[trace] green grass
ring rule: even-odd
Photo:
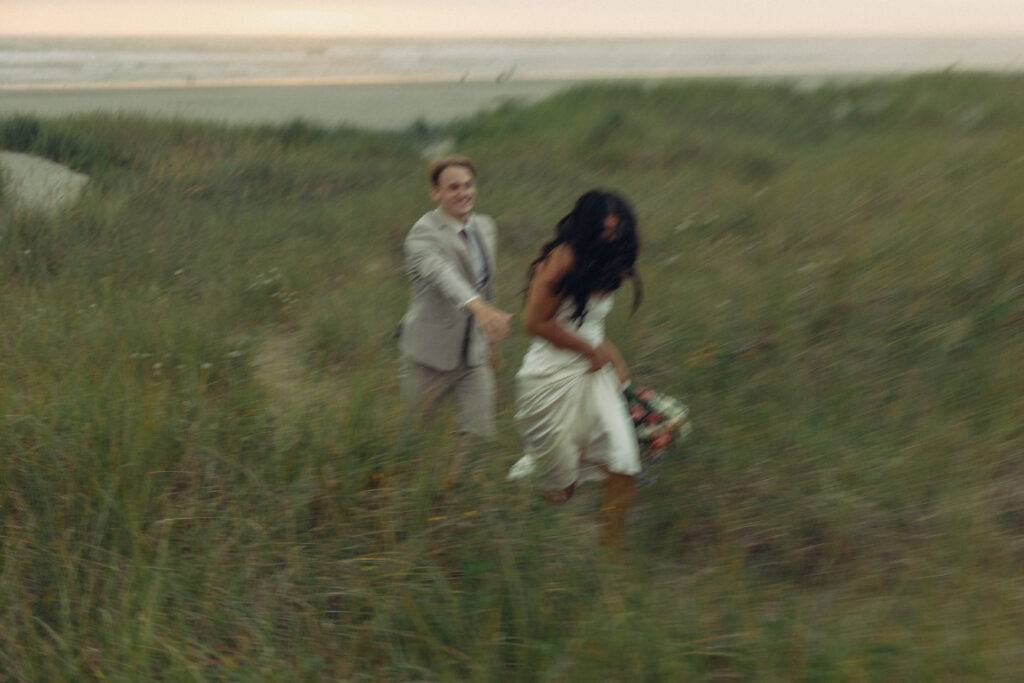
[[[248,128],[111,116],[0,120],[0,147],[43,154],[92,175],[82,200],[54,217],[4,212],[0,234],[0,680],[924,681],[1014,681],[1024,669],[1024,399],[1024,200],[1018,179],[1024,164],[1024,92],[1021,77],[946,73],[803,90],[784,83],[692,82],[588,86],[525,108],[512,106],[439,128],[384,134],[306,124]],[[498,440],[471,448],[472,472],[451,490],[442,488],[443,469],[456,452],[445,422],[413,430],[400,409],[393,334],[407,301],[401,245],[406,229],[429,206],[419,145],[449,136],[479,164],[481,207],[501,225],[501,304],[519,311],[525,268],[577,195],[594,186],[617,188],[633,200],[641,224],[645,304],[630,319],[625,291],[608,327],[640,381],[682,397],[690,405],[696,431],[660,464],[657,484],[642,490],[629,527],[632,555],[609,558],[596,546],[594,494],[554,510],[502,477],[517,455],[511,379],[528,341],[520,332],[503,345]]]

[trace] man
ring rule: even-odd
[[[410,307],[403,318],[400,335],[403,392],[420,414],[431,415],[449,394],[455,399],[459,432],[483,437],[494,435],[496,345],[507,333],[512,315],[494,307],[497,239],[497,229],[491,217],[473,213],[476,194],[476,172],[469,158],[448,155],[430,166],[430,196],[439,206],[416,221],[405,241],[405,254],[411,293]]]

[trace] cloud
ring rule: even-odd
[[[861,0],[699,0],[577,0],[291,0],[0,0],[0,33],[69,34],[277,34],[517,36],[681,35],[944,34],[1024,33],[1024,2],[1017,0]]]

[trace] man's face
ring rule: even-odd
[[[432,187],[430,193],[433,200],[439,204],[441,209],[454,218],[462,222],[466,220],[473,208],[475,200],[476,190],[475,178],[471,171],[465,166],[453,165],[444,169],[439,176],[437,185]]]

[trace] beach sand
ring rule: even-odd
[[[164,118],[195,119],[236,124],[259,123],[281,123],[298,119],[331,126],[344,124],[380,130],[397,130],[406,128],[419,120],[432,124],[442,123],[510,102],[529,104],[571,86],[575,81],[446,82],[302,85],[216,86],[126,88],[0,90],[0,117],[18,114],[33,114],[46,117],[98,112],[121,112]]]

